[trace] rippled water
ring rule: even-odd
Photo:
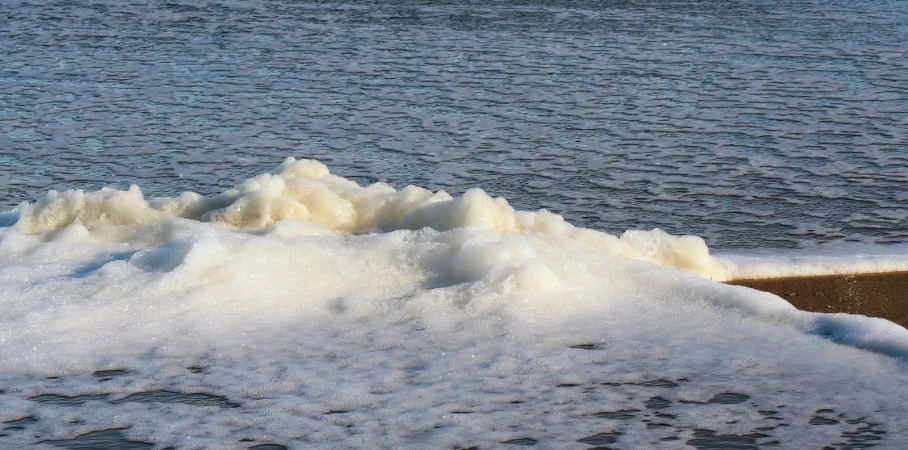
[[[457,193],[477,185],[523,209],[548,208],[581,225],[612,232],[651,227],[704,236],[713,247],[787,247],[839,240],[884,243],[907,240],[908,194],[908,9],[903,1],[835,2],[784,1],[682,2],[662,1],[453,2],[421,1],[339,2],[284,2],[182,1],[136,5],[111,1],[2,2],[0,15],[0,185],[3,207],[35,198],[47,190],[140,184],[149,195],[170,195],[185,190],[216,193],[291,155],[319,158],[340,174],[363,182],[386,181],[398,186],[413,184]]]
[[[590,380],[586,382],[539,386],[537,392],[522,392],[529,397],[504,401],[488,391],[481,394],[493,400],[480,405],[470,403],[441,406],[451,410],[439,419],[445,428],[481,416],[526,414],[527,402],[540,395],[549,399],[543,406],[560,417],[545,420],[557,438],[519,437],[492,443],[498,448],[533,446],[537,448],[582,448],[577,443],[593,446],[621,445],[627,439],[645,443],[648,448],[689,448],[719,450],[773,448],[798,448],[791,441],[798,435],[816,447],[852,449],[865,448],[898,448],[900,430],[887,430],[887,426],[865,416],[857,416],[848,410],[854,407],[853,401],[831,407],[817,407],[812,404],[826,405],[826,399],[810,399],[808,404],[777,404],[779,393],[749,395],[724,391],[697,401],[689,398],[719,389],[722,382],[680,378],[675,381],[664,379],[648,379],[640,382]],[[104,394],[68,396],[43,394],[27,400],[56,407],[65,417],[90,417],[97,414],[112,416],[137,414],[140,410],[122,406],[131,403],[145,403],[145,413],[161,417],[178,416],[185,420],[208,416],[218,417],[220,423],[236,424],[244,411],[222,396],[157,391],[133,394],[117,400],[110,399],[123,394]],[[72,449],[148,449],[156,446],[140,439],[149,434],[148,425],[137,420],[136,426],[110,428],[82,433],[72,439],[47,439],[37,443]],[[320,411],[310,413],[322,428],[338,428],[355,437],[358,428],[369,428],[375,406],[363,410],[358,408],[336,409],[322,407]],[[230,438],[222,442],[237,448],[287,450],[286,445],[270,443],[256,427],[239,427]],[[42,425],[42,420],[28,416],[0,423],[0,438],[20,438]],[[142,381],[142,374],[119,371],[111,377],[95,377],[95,389],[116,390]],[[27,389],[60,389],[62,385],[74,385],[87,374],[72,373],[64,377],[34,381]],[[572,358],[580,367],[584,365],[582,353],[600,357],[604,349],[580,345],[573,347]],[[459,439],[463,445],[452,448],[491,448],[469,445],[489,436],[472,436],[465,431]],[[444,443],[430,432],[422,431],[420,444],[448,448]],[[199,382],[197,370],[181,374],[184,384],[194,385]],[[285,442],[293,448],[318,448],[306,437],[297,442]],[[570,425],[580,424],[587,434],[571,435],[563,431]],[[401,433],[407,425],[390,426],[389,434]],[[634,407],[622,409],[615,406],[616,398]],[[184,442],[176,448],[204,448]],[[608,362],[598,361],[602,371],[609,372]],[[276,414],[268,420],[283,420],[285,414]],[[803,399],[804,392],[797,392],[790,395]],[[724,431],[703,429],[704,424]],[[257,405],[245,405],[248,413]],[[83,425],[82,420],[70,424]]]

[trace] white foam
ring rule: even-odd
[[[902,245],[875,246],[859,244],[842,245],[842,244],[806,249],[790,250],[754,251],[722,254],[715,257],[725,268],[725,279],[750,279],[795,276],[803,276],[908,271],[908,246]]]
[[[857,386],[847,398],[850,411],[867,415],[904,413],[905,407],[882,396],[865,397],[869,389],[905,389],[908,330],[881,319],[800,312],[778,297],[745,288],[719,284],[702,276],[722,279],[733,262],[712,257],[701,238],[631,230],[620,237],[574,227],[549,212],[521,212],[477,189],[457,198],[411,186],[398,191],[381,184],[364,187],[331,174],[318,162],[287,159],[275,173],[256,177],[216,197],[184,194],[176,198],[144,200],[140,190],[49,193],[43,200],[18,207],[15,226],[0,229],[0,371],[19,396],[38,395],[48,389],[34,374],[79,374],[103,368],[126,368],[142,375],[111,384],[120,395],[159,388],[214,391],[241,403],[245,413],[223,413],[216,425],[186,405],[171,410],[180,420],[125,404],[116,407],[115,423],[151,439],[187,447],[224,446],[239,429],[265,439],[353,445],[360,439],[382,446],[414,445],[438,424],[431,441],[446,445],[459,444],[469,426],[485,429],[484,442],[500,442],[528,432],[540,437],[555,431],[528,426],[544,407],[570,432],[587,433],[586,425],[569,425],[571,415],[606,399],[620,406],[628,401],[604,392],[586,397],[551,391],[558,382],[623,377],[645,379],[643,372],[689,378],[702,375],[705,385],[746,390],[764,401],[798,403],[808,391],[813,404],[827,393],[826,384],[810,381],[818,370],[844,386]],[[19,401],[0,413],[5,420],[36,413],[46,420],[67,417],[61,409]],[[323,425],[322,414],[333,409],[358,411],[359,436]],[[97,392],[95,381],[74,377],[55,384],[54,392],[70,395]],[[527,402],[513,409],[490,407],[485,416],[451,418],[453,406],[483,408],[516,400]],[[60,438],[88,431],[89,425],[60,429],[41,424],[28,433]],[[607,353],[584,356],[568,346],[588,342],[603,344]],[[716,419],[700,409],[685,419],[690,426]],[[801,394],[779,393],[773,382],[800,385]],[[188,374],[185,366],[210,363],[209,373]],[[628,430],[622,443],[647,445]],[[90,423],[101,422],[105,413],[83,413]],[[686,391],[688,397],[708,396],[705,389]],[[487,419],[503,426],[488,430]],[[792,431],[788,442],[804,440]],[[190,432],[208,427],[206,436]]]
[[[19,232],[33,234],[62,229],[76,222],[94,230],[109,225],[136,225],[163,222],[177,218],[225,224],[241,228],[265,228],[289,219],[311,223],[340,234],[430,228],[441,231],[479,225],[503,233],[534,232],[581,241],[605,253],[623,257],[639,259],[721,278],[721,268],[710,257],[703,239],[693,236],[671,236],[659,230],[626,232],[618,239],[611,235],[575,228],[560,217],[547,211],[530,212],[516,211],[502,198],[492,198],[480,189],[469,189],[461,198],[453,198],[443,191],[435,193],[412,185],[398,191],[380,182],[363,188],[353,182],[331,174],[324,165],[316,161],[287,158],[274,173],[257,176],[222,194],[208,198],[191,192],[172,198],[145,199],[139,187],[134,185],[124,192],[107,187],[93,194],[78,190],[63,192],[51,191],[36,203],[23,203],[18,209],[18,220],[14,227]]]

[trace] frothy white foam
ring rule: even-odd
[[[188,193],[175,198],[144,200],[140,190],[50,193],[38,202],[19,206],[12,226],[0,229],[0,369],[9,380],[32,373],[54,374],[122,367],[144,372],[149,380],[123,389],[141,391],[170,376],[173,364],[212,360],[226,371],[206,381],[254,406],[258,401],[287,416],[332,404],[339,408],[365,408],[379,399],[402,411],[397,424],[424,422],[417,412],[457,395],[469,398],[479,389],[502,393],[496,382],[524,374],[536,382],[551,382],[553,366],[569,343],[610,342],[609,359],[626,362],[646,361],[666,346],[689,367],[714,367],[709,361],[748,354],[749,365],[727,370],[754,383],[753,373],[776,373],[779,363],[805,371],[824,366],[830,356],[847,372],[873,366],[878,373],[868,383],[883,386],[906,377],[895,361],[908,357],[908,330],[881,319],[801,312],[774,295],[710,281],[724,278],[734,263],[711,256],[701,238],[631,230],[618,237],[572,226],[550,212],[517,212],[504,200],[474,189],[457,198],[411,186],[399,191],[381,183],[365,187],[332,175],[318,162],[287,159],[275,173],[256,177],[216,197]],[[167,443],[199,423],[194,420],[150,433]],[[420,438],[373,429],[365,434],[384,437],[390,446]],[[486,387],[450,382],[455,373],[481,373]],[[300,407],[292,394],[299,385],[309,386],[312,403]],[[278,424],[262,428],[266,435],[293,439],[291,429]],[[421,393],[422,399],[387,396],[404,385]],[[4,417],[30,413],[34,405],[16,404]],[[325,388],[339,379],[358,379],[338,391]],[[596,367],[581,365],[577,377],[595,377]],[[73,385],[68,394],[91,391],[90,385]],[[804,382],[802,374],[787,374],[790,382]],[[279,366],[293,375],[283,380]],[[220,441],[200,439],[203,447]]]
[[[502,233],[540,233],[583,243],[604,253],[619,257],[638,259],[718,278],[723,270],[711,257],[703,240],[695,236],[672,236],[659,230],[626,232],[619,238],[606,234],[576,228],[557,215],[546,211],[530,212],[516,211],[502,198],[492,198],[480,189],[471,189],[457,199],[442,191],[435,193],[412,185],[398,191],[383,183],[362,187],[351,181],[331,174],[324,165],[316,161],[287,158],[273,173],[257,176],[220,195],[208,197],[189,192],[175,198],[145,199],[139,187],[134,185],[124,192],[109,187],[93,193],[76,190],[62,192],[51,191],[36,203],[23,203],[18,209],[18,220],[13,228],[22,233],[35,234],[62,229],[76,222],[94,230],[109,225],[137,225],[164,222],[177,218],[225,224],[240,228],[264,228],[291,219],[321,226],[339,235],[358,234],[375,231],[416,230],[426,227],[441,231],[467,227],[483,227]]]
[[[725,266],[725,279],[746,279],[824,275],[908,271],[908,245],[875,246],[855,244],[856,245],[838,245],[808,249],[791,250],[753,251],[745,253],[728,253],[715,256]]]
[[[20,205],[14,226],[2,230],[0,246],[7,309],[18,319],[5,326],[7,347],[22,350],[1,363],[11,367],[88,357],[85,348],[96,348],[97,354],[127,351],[186,334],[213,342],[228,339],[232,329],[321,317],[337,311],[368,318],[390,313],[450,317],[504,315],[522,323],[558,324],[574,316],[599,312],[632,301],[710,304],[806,331],[832,327],[838,341],[895,355],[907,354],[898,326],[890,330],[862,319],[834,321],[798,311],[776,296],[719,285],[671,268],[715,279],[783,273],[818,273],[834,264],[809,265],[793,259],[787,266],[743,257],[723,259],[712,257],[702,239],[694,236],[673,236],[659,230],[626,232],[619,237],[573,226],[548,211],[517,212],[504,200],[474,189],[457,198],[411,186],[399,191],[380,183],[365,187],[332,174],[318,161],[286,159],[274,173],[257,176],[220,195],[209,197],[188,193],[175,198],[145,199],[137,185],[123,192],[108,187],[90,194],[82,191],[50,192],[37,203]],[[46,345],[45,351],[24,351],[38,343]],[[873,267],[891,267],[886,260]],[[120,336],[128,328],[131,339]]]

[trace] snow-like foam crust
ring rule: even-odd
[[[430,228],[440,231],[479,226],[502,233],[531,232],[563,237],[615,256],[643,260],[721,279],[723,269],[711,258],[703,240],[695,236],[672,236],[659,230],[626,232],[619,238],[606,234],[575,228],[560,216],[543,210],[536,212],[515,211],[504,198],[492,198],[480,189],[471,189],[458,199],[442,191],[435,193],[412,185],[398,191],[383,183],[362,187],[352,181],[330,174],[326,166],[317,161],[288,158],[272,173],[257,176],[222,194],[210,198],[188,192],[175,198],[145,199],[139,187],[133,184],[126,192],[107,187],[93,193],[76,190],[61,192],[51,191],[36,203],[22,203],[15,229],[22,233],[33,234],[62,229],[76,222],[92,229],[107,225],[130,225],[147,224],[180,218],[226,224],[241,228],[265,228],[289,219],[315,224],[339,234]]]
[[[412,185],[398,191],[381,182],[363,188],[354,182],[331,174],[326,166],[318,161],[287,158],[273,173],[257,176],[219,195],[209,197],[187,192],[175,198],[145,199],[140,188],[134,185],[125,191],[107,188],[94,192],[75,190],[63,192],[51,191],[35,203],[24,203],[14,210],[0,214],[0,226],[12,226],[22,234],[40,234],[62,229],[72,224],[81,224],[92,230],[108,225],[135,225],[165,222],[178,218],[223,224],[239,228],[267,228],[288,219],[320,226],[328,233],[344,235],[409,229],[415,230],[427,227],[440,231],[477,226],[504,233],[540,233],[579,242],[609,255],[641,260],[694,273],[718,281],[737,279],[908,270],[908,251],[901,250],[896,254],[875,255],[864,252],[843,252],[838,254],[796,255],[790,257],[745,255],[712,256],[704,241],[696,236],[674,236],[657,229],[649,231],[629,230],[619,237],[573,226],[560,216],[544,210],[535,212],[515,211],[504,199],[491,197],[480,189],[469,189],[462,197],[453,198],[444,191],[434,192]]]
[[[273,173],[257,176],[213,198],[187,192],[175,198],[145,199],[137,185],[123,192],[108,187],[93,193],[52,191],[38,202],[21,204],[15,225],[2,231],[0,259],[7,266],[5,307],[24,319],[8,323],[6,345],[48,344],[47,350],[5,359],[7,363],[53,359],[82,354],[72,342],[116,343],[101,336],[129,329],[149,332],[145,344],[189,328],[202,335],[248,325],[250,315],[267,324],[345,310],[368,316],[402,308],[440,316],[505,314],[533,322],[558,322],[560,318],[598,312],[626,301],[664,301],[718,306],[807,331],[819,329],[839,342],[898,356],[908,355],[908,333],[896,325],[866,318],[835,319],[798,311],[777,297],[740,288],[721,286],[669,268],[722,280],[731,264],[711,257],[703,240],[694,236],[673,236],[659,230],[626,232],[619,237],[573,226],[553,213],[516,211],[505,201],[473,188],[458,198],[412,186],[398,191],[380,182],[366,187],[332,174],[318,161],[287,158]],[[24,287],[45,278],[44,271],[63,266],[64,277],[49,281],[50,291]],[[86,311],[92,311],[94,326],[86,327]],[[124,350],[137,344],[117,338]],[[194,327],[200,321],[211,324],[205,329]],[[73,314],[59,314],[70,307]]]
[[[309,385],[314,404],[370,405],[401,370],[419,372],[418,380],[433,380],[444,389],[410,387],[428,397],[382,397],[389,407],[418,411],[452,396],[470,397],[474,383],[445,384],[454,373],[484,373],[495,393],[495,381],[519,376],[548,383],[553,362],[568,344],[609,341],[609,361],[646,365],[647,353],[666,347],[687,366],[710,370],[714,360],[747,360],[727,370],[743,379],[797,365],[799,374],[825,368],[833,358],[842,373],[873,367],[873,382],[885,387],[905,378],[897,360],[908,358],[908,330],[881,319],[801,312],[774,295],[717,283],[700,275],[722,278],[726,263],[711,256],[701,238],[672,236],[660,231],[628,231],[620,237],[574,227],[549,212],[520,212],[476,189],[458,198],[413,187],[397,191],[381,183],[365,187],[332,175],[318,162],[287,159],[275,173],[256,177],[216,197],[185,194],[175,198],[145,200],[139,189],[52,193],[3,216],[8,225],[0,230],[0,372],[13,383],[21,373],[57,374],[125,367],[143,374],[145,381],[122,388],[131,391],[154,389],[175,370],[170,365],[208,359],[223,369],[205,381],[236,397],[250,396],[244,405],[264,404],[287,417],[300,413],[295,382]],[[149,429],[160,442],[173,442],[198,422]],[[27,403],[14,403],[0,419],[53,412]],[[339,376],[374,380],[346,386],[340,393],[322,389]],[[438,346],[457,358],[436,364],[429,353]],[[291,426],[274,426],[265,434],[292,439]],[[602,365],[578,368],[577,376],[595,377]],[[70,386],[67,395],[93,391],[87,384]],[[351,362],[335,365],[337,351],[348,355]],[[290,382],[271,366],[289,369]],[[390,439],[386,431],[377,430],[374,439]],[[224,444],[213,437],[197,446]],[[411,441],[386,441],[391,446]],[[880,405],[867,403],[870,413]]]
[[[876,273],[908,271],[908,244],[882,246],[860,245],[839,245],[830,247],[789,251],[775,250],[771,253],[761,252],[718,254],[717,258],[725,268],[724,276],[726,280],[735,279],[749,279],[866,273]]]

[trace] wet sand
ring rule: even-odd
[[[908,272],[886,272],[882,273],[850,274],[737,280],[727,281],[728,284],[745,286],[775,294],[785,299],[801,310],[829,313],[846,313],[885,318],[902,326],[908,328]]]

